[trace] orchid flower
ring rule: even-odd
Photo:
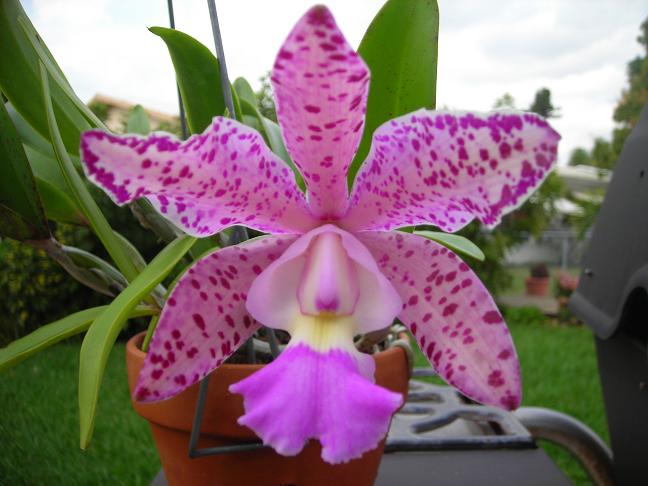
[[[454,233],[475,218],[492,228],[505,213],[518,206],[544,180],[556,158],[558,135],[540,116],[518,112],[479,114],[420,110],[391,120],[374,131],[371,149],[348,195],[347,172],[362,135],[370,76],[367,66],[346,41],[328,9],[316,5],[300,19],[278,53],[272,75],[278,117],[286,147],[307,184],[307,197],[300,191],[290,168],[270,150],[256,131],[233,120],[217,116],[204,132],[183,142],[167,134],[119,136],[95,130],[84,133],[81,147],[86,175],[121,205],[144,196],[166,217],[190,235],[209,236],[233,225],[242,225],[271,234],[213,252],[193,264],[175,286],[163,310],[134,393],[137,400],[148,402],[170,398],[215,370],[262,325],[289,332],[292,338],[278,359],[230,388],[244,398],[245,414],[238,420],[281,454],[296,455],[311,437],[322,442],[322,458],[329,463],[346,462],[377,446],[387,432],[391,416],[402,405],[402,396],[374,384],[374,360],[354,347],[353,336],[388,327],[396,317],[406,325],[438,374],[472,400],[509,409],[518,407],[521,397],[519,366],[510,334],[491,296],[472,270],[452,251],[422,236],[390,230],[412,225],[431,224]]]

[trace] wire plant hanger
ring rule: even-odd
[[[188,454],[190,458],[194,458],[262,449],[268,447],[259,441],[204,448],[197,448],[201,433],[200,433],[211,373],[200,381],[199,390],[189,442]],[[220,67],[220,86],[229,117],[235,117],[235,111],[227,69],[215,2],[214,0],[207,0],[212,31],[217,59]],[[242,242],[248,239],[247,230],[239,225],[232,228],[230,237],[224,242],[223,246],[231,246]],[[278,341],[273,329],[263,328],[269,341],[270,352],[273,359],[277,357],[280,352]],[[187,138],[188,134],[186,117],[181,95],[178,87],[178,100],[183,139]],[[256,363],[255,338],[251,337],[247,342],[247,361],[252,364]],[[170,27],[175,30],[175,19],[173,7],[173,0],[167,0]]]

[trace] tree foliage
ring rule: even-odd
[[[613,114],[613,119],[618,125],[611,134],[611,141],[603,138],[596,138],[592,147],[589,151],[580,147],[573,151],[569,161],[569,165],[587,164],[604,169],[613,169],[619,156],[627,137],[636,124],[641,111],[648,101],[648,16],[640,26],[640,34],[637,38],[638,43],[643,47],[643,53],[630,61],[627,66],[627,85],[622,92]]]

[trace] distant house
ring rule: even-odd
[[[109,129],[118,132],[124,131],[125,121],[130,111],[136,104],[127,101],[101,94],[95,94],[88,103],[91,108],[106,124]],[[172,130],[179,125],[179,117],[144,107],[149,117],[152,130]]]
[[[511,265],[526,265],[540,262],[552,265],[559,265],[564,268],[578,265],[587,241],[578,240],[575,230],[564,222],[568,216],[578,214],[582,209],[568,199],[561,199],[556,202],[559,215],[537,239],[529,237],[527,241],[509,251],[506,258],[507,263]],[[564,181],[571,194],[576,198],[593,200],[596,189],[603,192],[607,187],[611,178],[611,172],[590,166],[580,165],[576,166],[557,166],[556,171],[557,175]]]

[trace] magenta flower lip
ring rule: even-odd
[[[516,112],[479,114],[420,110],[391,120],[374,131],[372,146],[348,195],[347,172],[362,134],[371,73],[349,45],[326,7],[316,6],[302,17],[279,50],[271,77],[276,98],[277,113],[286,147],[307,185],[307,197],[300,191],[288,166],[270,151],[258,133],[236,121],[219,117],[202,133],[182,142],[168,134],[118,136],[94,130],[82,135],[81,150],[86,175],[121,205],[144,196],[172,222],[190,235],[207,236],[233,225],[244,225],[270,235],[218,250],[196,262],[179,281],[165,305],[135,391],[138,401],[157,401],[174,396],[216,368],[262,325],[289,331],[292,338],[285,353],[261,371],[232,387],[233,392],[243,394],[246,414],[239,420],[282,454],[297,454],[309,438],[321,440],[324,460],[335,463],[351,460],[376,446],[387,431],[392,413],[401,405],[402,397],[373,384],[373,359],[354,349],[353,334],[384,328],[397,317],[408,327],[439,376],[474,400],[508,409],[519,407],[521,392],[519,365],[509,332],[490,294],[469,267],[450,250],[420,236],[389,230],[430,223],[453,233],[476,218],[489,227],[497,225],[503,215],[520,205],[548,174],[556,160],[558,134],[538,115]]]

